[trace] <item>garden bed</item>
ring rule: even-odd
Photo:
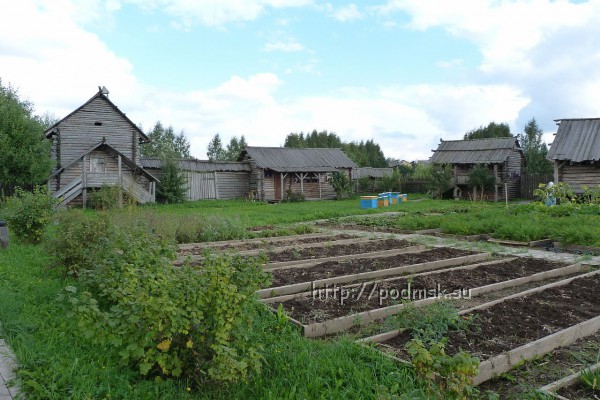
[[[399,303],[403,300],[417,300],[434,296],[457,293],[457,297],[470,297],[470,292],[472,288],[480,287],[566,266],[565,264],[536,259],[524,258],[518,258],[508,262],[481,265],[475,268],[463,267],[455,268],[450,271],[436,271],[428,272],[407,278],[398,278],[381,282],[369,282],[356,286],[339,287],[337,292],[333,289],[327,292],[309,293],[281,303],[290,316],[304,324],[317,323],[351,314],[394,305]]]
[[[386,257],[375,257],[342,262],[336,261],[327,261],[313,266],[305,267],[298,267],[273,270],[272,286],[279,286],[301,282],[307,282],[339,276],[375,271],[431,261],[440,260],[476,254],[476,252],[442,247],[416,253],[402,254]]]
[[[356,235],[346,234],[338,234],[334,235],[326,233],[313,234],[266,238],[227,241],[195,243],[185,244],[179,246],[179,255],[197,255],[208,249],[219,251],[232,250],[242,251],[246,250],[265,249],[273,247],[288,246],[315,243],[324,243],[356,238]]]

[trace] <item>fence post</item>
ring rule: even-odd
[[[0,248],[8,248],[9,246],[9,238],[8,225],[6,221],[4,221],[0,220]]]

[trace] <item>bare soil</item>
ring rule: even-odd
[[[582,339],[571,345],[557,349],[543,357],[526,362],[515,368],[509,373],[486,382],[479,386],[481,392],[492,391],[498,394],[501,399],[518,400],[524,398],[526,393],[530,393],[541,387],[571,374],[597,362],[600,352],[600,332],[595,335]],[[578,395],[565,396],[572,399],[579,399]]]
[[[254,242],[234,244],[229,244],[221,246],[209,247],[210,250],[217,251],[223,251],[232,250],[241,251],[259,249],[268,249],[280,247],[323,242],[323,243],[334,242],[338,240],[357,238],[357,236],[349,234],[337,234],[337,235],[307,238],[300,238],[292,241],[288,241],[273,239],[265,239],[259,242]],[[200,255],[208,248],[199,246],[191,249],[182,250],[178,251],[180,255]]]
[[[408,265],[475,254],[475,252],[448,248],[436,248],[417,253],[408,253],[385,257],[362,258],[349,261],[329,261],[318,264],[316,266],[303,268],[294,268],[272,271],[272,287],[281,286],[296,283],[306,282],[333,277],[392,268]]]
[[[375,252],[381,250],[392,250],[407,247],[414,244],[403,240],[393,239],[374,239],[369,241],[349,244],[336,244],[332,242],[326,244],[322,247],[291,249],[276,253],[270,252],[268,254],[270,262],[276,262],[300,260],[309,260],[328,257]]]
[[[549,335],[571,326],[600,315],[600,297],[597,292],[600,284],[600,276],[596,275],[588,278],[578,279],[564,286],[553,288],[521,298],[511,299],[493,306],[488,309],[475,311],[471,314],[475,321],[468,330],[452,332],[448,335],[449,340],[446,349],[447,353],[451,354],[463,350],[484,360],[504,352]]]
[[[600,399],[600,386],[594,390],[580,382],[572,386],[560,389],[557,393],[562,396],[571,399],[595,400]]]
[[[366,282],[358,286],[339,286],[327,292],[323,290],[316,290],[311,296],[296,298],[282,303],[289,315],[305,324],[319,322],[364,311],[390,306],[405,301],[411,301],[450,294],[465,297],[470,297],[470,289],[529,275],[565,266],[564,264],[544,260],[529,258],[519,258],[512,261],[497,264],[485,265],[469,270],[458,270],[399,279],[389,282]]]

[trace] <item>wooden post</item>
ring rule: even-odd
[[[505,181],[504,185],[505,199],[506,208],[508,209],[508,185]]]
[[[284,198],[284,181],[285,177],[283,173],[281,171],[280,174],[280,185],[281,183],[280,199],[278,200],[283,200]]]
[[[303,188],[303,183],[305,175],[302,173],[301,172],[299,177],[300,181],[300,190],[302,194],[304,193]],[[297,174],[296,174],[297,176],[299,175]]]
[[[559,167],[558,162],[556,159],[554,162],[554,182],[555,184],[559,182],[559,171],[560,165]]]
[[[321,174],[319,173],[317,173],[318,183],[319,195],[319,199],[322,199],[322,195],[321,182]]]
[[[122,160],[120,154],[117,156],[118,166],[118,185],[119,189],[118,198],[118,207],[121,208],[123,204],[123,189],[122,168]]]
[[[498,165],[496,164],[493,165],[494,177],[494,187],[495,191],[494,196],[494,201],[497,202],[498,202]]]
[[[86,165],[87,155],[84,155],[82,159],[82,196],[83,208],[86,208],[87,196],[87,176]]]

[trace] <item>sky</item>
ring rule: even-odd
[[[60,119],[92,97],[101,85],[108,87],[110,99],[134,122],[148,132],[158,120],[189,137],[192,156],[205,160],[208,142],[218,132],[225,145],[231,137],[244,135],[250,146],[282,146],[287,134],[325,130],[336,133],[345,141],[373,140],[379,143],[386,157],[410,160],[428,159],[440,140],[461,139],[465,132],[493,122],[508,123],[513,134],[521,133],[526,123],[534,117],[549,143],[556,128],[555,119],[600,117],[600,0],[580,1],[426,0],[334,1],[302,0],[5,0],[0,8],[0,80],[17,88],[21,97],[34,103],[37,114],[50,113]]]

